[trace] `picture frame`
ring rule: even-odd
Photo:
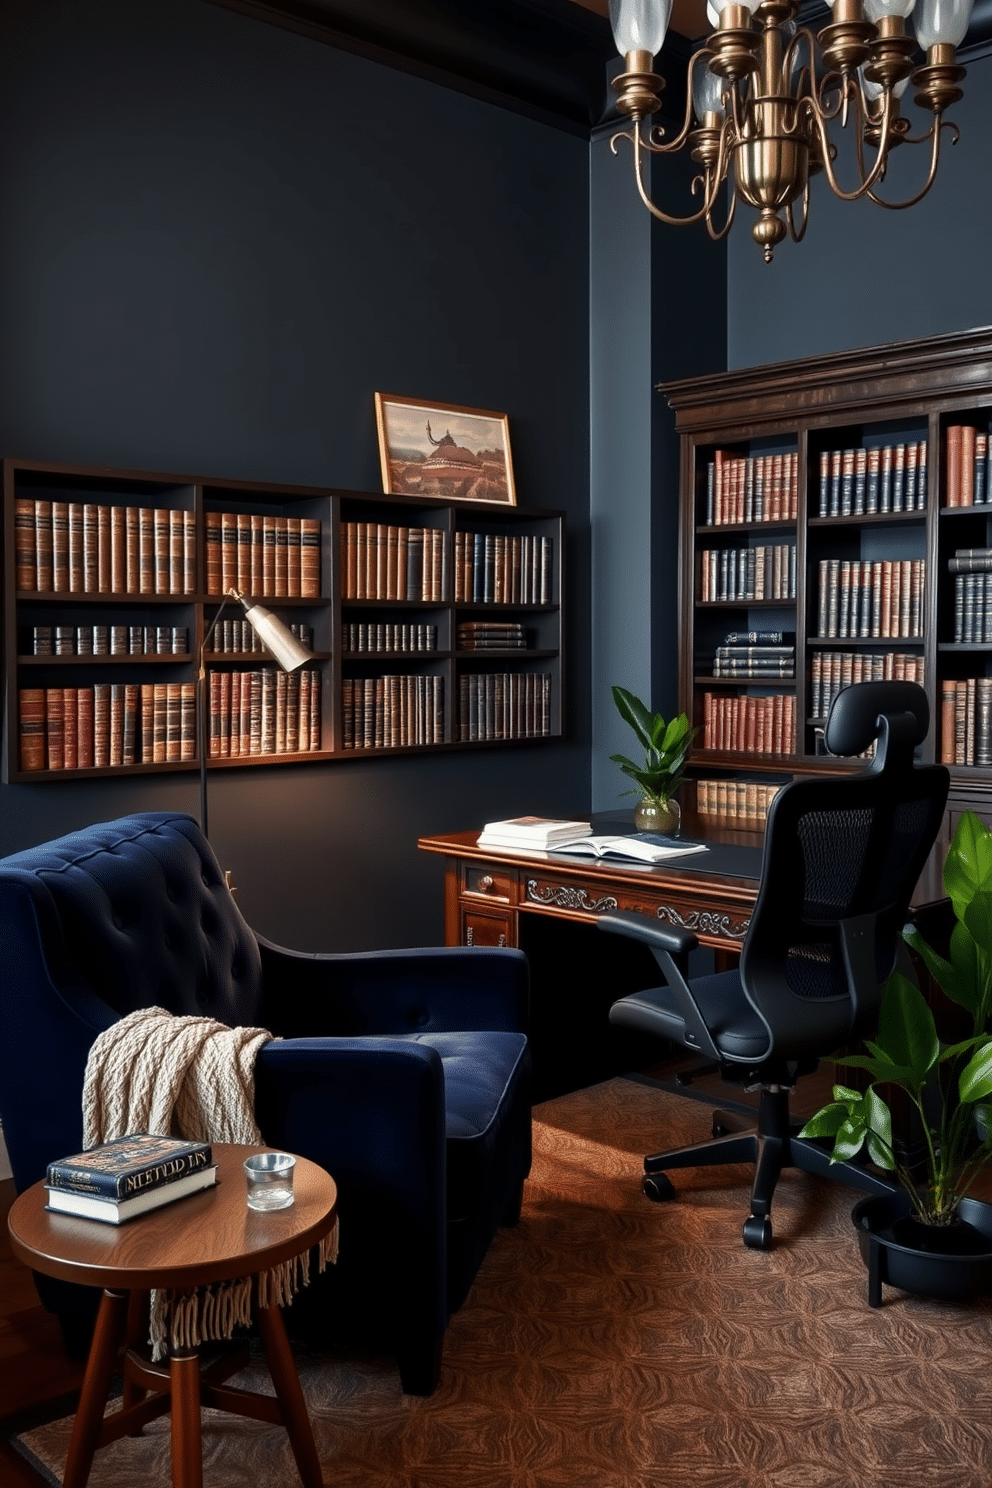
[[[412,497],[427,496],[514,506],[516,500],[507,415],[498,412],[375,392],[375,403],[383,487],[384,493]]]

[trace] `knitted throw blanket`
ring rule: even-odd
[[[159,1007],[132,1012],[98,1036],[89,1053],[83,1088],[83,1143],[86,1148],[138,1131],[210,1142],[260,1144],[262,1139],[254,1117],[254,1064],[258,1051],[273,1036],[263,1028],[230,1027],[207,1017],[175,1017]],[[150,1335],[153,1360],[162,1358],[167,1348],[197,1347],[207,1339],[231,1338],[234,1327],[251,1322],[252,1277],[202,1287],[190,1295],[153,1290]],[[308,1251],[257,1277],[257,1299],[260,1306],[289,1303],[298,1288],[309,1284],[310,1258]],[[337,1257],[337,1224],[319,1245],[317,1261],[321,1271]]]

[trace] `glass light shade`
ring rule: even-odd
[[[881,96],[883,89],[881,84],[864,76],[864,67],[858,67],[860,80],[864,95],[870,102],[874,102]],[[899,80],[892,89],[895,99],[901,98],[905,92],[910,78],[906,77]]]
[[[244,606],[247,620],[285,671],[292,671],[311,659],[312,654],[289,629],[287,625],[263,606],[256,604],[242,596],[240,601]]]
[[[972,9],[973,0],[920,0],[915,20],[916,37],[920,45],[925,51],[938,44],[947,44],[957,47],[963,41],[967,31]]]
[[[714,31],[719,27],[719,13],[712,0],[707,0],[706,9],[707,20]]]
[[[692,92],[693,106],[697,121],[701,122],[705,113],[724,115],[723,90],[726,85],[725,80],[713,73],[707,65],[697,65],[693,73]]]
[[[731,5],[738,5],[753,14],[762,0],[712,0],[712,9],[717,13],[718,17],[722,15],[723,11]],[[711,11],[710,0],[708,0],[707,9],[707,15],[710,16]]]
[[[875,25],[886,16],[906,18],[912,13],[916,0],[864,0],[864,7],[866,18]]]
[[[633,51],[645,51],[655,55],[661,50],[667,31],[673,0],[609,0],[609,12],[615,43],[619,52],[624,55]]]

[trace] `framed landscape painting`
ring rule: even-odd
[[[438,497],[449,500],[479,501],[515,506],[516,502],[506,414],[377,393],[375,399],[383,488],[387,494]]]

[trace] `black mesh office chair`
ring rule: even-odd
[[[600,929],[634,937],[649,945],[666,978],[666,985],[625,996],[611,1006],[610,1021],[684,1045],[713,1062],[725,1079],[760,1090],[756,1130],[728,1133],[719,1114],[714,1120],[714,1140],[645,1158],[644,1192],[659,1200],[675,1193],[665,1170],[748,1161],[755,1165],[750,1214],[744,1225],[744,1244],[767,1250],[772,1236],[770,1209],[778,1176],[785,1166],[829,1176],[868,1192],[890,1192],[891,1181],[856,1163],[829,1164],[830,1145],[798,1137],[789,1112],[789,1090],[823,1058],[873,1031],[884,981],[893,967],[912,894],[941,824],[950,779],[943,765],[914,766],[913,753],[928,731],[929,709],[924,690],[913,683],[881,682],[851,685],[835,698],[824,735],[831,754],[859,756],[877,738],[873,762],[856,776],[796,779],[777,794],[768,815],[761,884],[736,971],[686,980],[687,955],[698,943],[691,932],[664,927],[640,914],[614,914],[598,919]]]

